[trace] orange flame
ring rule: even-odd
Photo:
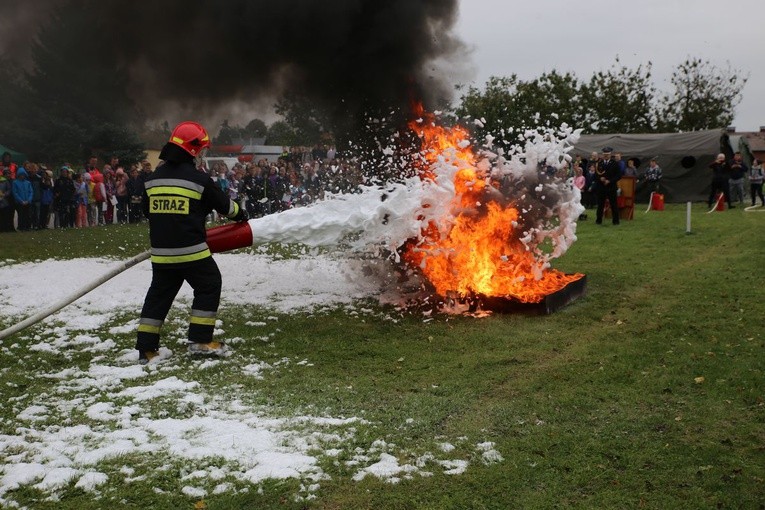
[[[504,206],[486,196],[487,176],[476,167],[476,156],[468,143],[468,131],[460,126],[449,128],[437,125],[433,115],[425,112],[420,105],[414,109],[420,118],[409,123],[410,128],[422,139],[424,166],[420,169],[422,178],[433,178],[431,167],[449,151],[451,157],[450,164],[456,164],[455,183],[456,197],[455,210],[462,211],[456,214],[453,225],[447,235],[442,236],[432,224],[423,233],[422,243],[407,245],[403,257],[409,264],[419,267],[439,295],[464,297],[476,294],[510,298],[527,303],[537,302],[583,276],[579,274],[569,275],[544,267],[520,240],[516,228],[521,213],[512,204]]]

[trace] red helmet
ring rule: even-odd
[[[179,146],[190,154],[195,157],[204,149],[210,146],[210,139],[206,130],[198,123],[190,121],[185,121],[177,125],[172,132],[169,142]]]

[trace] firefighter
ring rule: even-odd
[[[596,169],[596,193],[597,199],[596,224],[602,224],[605,204],[608,200],[611,210],[613,225],[620,225],[619,210],[617,203],[617,191],[618,187],[617,183],[621,178],[621,172],[617,161],[611,159],[612,147],[606,147],[602,149],[603,157],[597,164]]]
[[[221,291],[221,274],[206,243],[205,219],[212,209],[235,221],[247,221],[247,213],[221,191],[207,174],[197,170],[195,160],[203,156],[210,144],[209,135],[201,125],[195,122],[182,122],[176,126],[160,154],[160,158],[164,163],[146,177],[142,205],[145,216],[149,219],[152,271],[152,281],[145,299],[138,328],[136,348],[139,352],[139,362],[143,364],[158,356],[160,329],[184,280],[192,287],[194,294],[188,329],[188,351],[193,354],[221,355],[226,349],[225,343],[212,340]]]

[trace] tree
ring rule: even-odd
[[[23,150],[38,161],[56,162],[67,161],[75,163],[89,156],[91,151],[103,143],[103,130],[107,124],[123,126],[127,133],[134,135],[143,118],[141,113],[127,93],[127,71],[119,65],[119,59],[113,54],[107,38],[111,37],[108,24],[111,20],[99,19],[91,8],[76,9],[67,3],[56,9],[50,21],[41,26],[31,50],[33,68],[26,76],[27,84],[23,101],[26,110],[18,118],[18,129],[26,135]],[[120,141],[112,140],[110,150],[116,150]]]
[[[707,60],[703,61],[698,58],[689,58],[676,69],[670,81],[675,90],[661,99],[661,127],[669,131],[688,131],[726,127],[733,122],[735,108],[742,100],[742,91],[749,77],[742,77],[740,70],[731,69],[729,62],[725,69],[719,69]]]
[[[31,145],[29,142],[35,135],[23,120],[28,116],[31,108],[29,85],[25,78],[25,74],[17,63],[7,58],[0,57],[0,67],[3,77],[0,81],[0,110],[4,120],[0,124],[0,141],[5,145],[27,152]]]
[[[483,91],[471,85],[461,97],[461,102],[454,112],[458,117],[466,119],[483,119],[482,124],[474,128],[476,135],[482,137],[486,134],[496,135],[504,132],[505,127],[509,128],[522,125],[522,121],[515,106],[518,94],[517,90],[519,82],[518,76],[514,74],[508,77],[500,77],[492,76],[487,82]]]
[[[296,143],[297,138],[294,131],[288,123],[284,121],[276,121],[269,127],[267,135],[267,143],[270,145],[278,145],[285,146],[296,145],[299,143]]]
[[[255,118],[248,123],[243,130],[244,134],[247,138],[265,138],[268,132],[268,128],[265,122],[259,118]]]
[[[105,123],[95,129],[91,136],[91,146],[101,160],[108,161],[111,157],[115,156],[119,158],[121,164],[128,168],[133,164],[141,161],[145,159],[147,155],[144,149],[144,144],[139,138],[136,133],[124,126],[110,123]]]
[[[570,125],[578,125],[584,116],[581,101],[581,91],[582,85],[572,73],[561,74],[553,71],[531,81],[521,81],[515,74],[508,77],[491,77],[482,91],[472,86],[461,96],[461,103],[454,113],[463,118],[483,119],[473,130],[480,139],[486,134],[499,135],[507,135],[507,144],[513,144],[510,135],[511,130],[523,129],[549,123],[558,125],[565,122]],[[505,140],[500,139],[497,143],[504,144]]]
[[[231,145],[250,138],[260,138],[267,137],[268,129],[264,121],[260,119],[253,119],[244,128],[239,125],[231,125],[226,118],[222,123],[219,130],[218,135],[214,137],[214,143],[220,145]]]
[[[242,128],[239,126],[230,126],[228,119],[224,119],[222,123],[218,135],[214,139],[214,143],[217,145],[230,145],[234,143],[234,140],[240,138]]]
[[[160,149],[167,143],[172,130],[171,126],[167,120],[160,123],[145,125],[140,134],[140,139],[147,148],[156,149]]]
[[[294,93],[289,93],[282,96],[275,105],[275,112],[282,116],[292,132],[294,144],[299,145],[313,145],[319,143],[322,139],[322,134],[332,131],[331,127],[330,114],[314,101],[305,96]]]
[[[515,130],[550,124],[557,125],[564,123],[589,132],[612,133],[642,133],[667,131],[672,132],[725,127],[732,121],[734,109],[741,99],[741,92],[747,80],[739,71],[730,69],[720,70],[706,61],[691,58],[679,66],[672,77],[673,93],[660,97],[652,80],[652,62],[632,68],[622,65],[618,57],[610,69],[594,73],[586,83],[582,83],[576,76],[570,73],[563,74],[553,71],[529,81],[520,80],[516,75],[490,78],[482,90],[472,86],[466,89],[455,112],[460,117],[486,120],[472,128],[478,138],[491,133],[501,144],[511,128]]]
[[[656,90],[651,81],[651,72],[652,64],[650,60],[645,66],[640,65],[633,70],[621,65],[618,57],[610,70],[596,72],[582,91],[583,120],[579,126],[591,132],[610,133],[624,132],[629,133],[645,133],[655,131],[657,122],[656,97]]]
[[[543,74],[537,79],[527,82],[521,82],[518,87],[519,96],[518,107],[522,108],[523,118],[527,120],[524,125],[528,127],[542,123],[580,125],[584,114],[581,95],[582,83],[572,73],[560,74],[554,70],[552,72]]]

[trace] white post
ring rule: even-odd
[[[689,234],[691,233],[691,201],[687,202],[686,223],[686,233]]]

